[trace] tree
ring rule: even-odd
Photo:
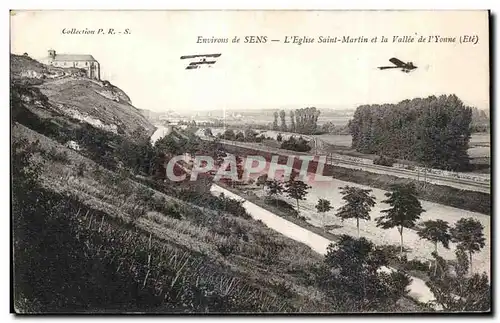
[[[375,204],[375,197],[369,194],[373,191],[370,189],[364,189],[350,186],[340,187],[342,199],[347,203],[339,209],[336,215],[344,220],[345,219],[356,218],[357,232],[359,238],[359,220],[362,219],[366,220],[370,220],[370,214],[371,209]]]
[[[485,245],[485,239],[483,231],[484,227],[481,223],[473,218],[462,218],[456,222],[454,227],[450,229],[452,242],[457,243],[457,248],[461,249],[469,253],[470,269],[470,273],[473,274],[472,259],[472,254],[481,250]]]
[[[295,125],[296,132],[306,134],[312,134],[316,132],[317,128],[317,124],[318,118],[321,112],[314,107],[308,107],[303,109],[297,109],[295,112],[295,122],[294,127]]]
[[[206,128],[204,131],[204,136],[209,137],[213,137],[213,134],[211,128]]]
[[[421,206],[421,204],[417,197],[416,189],[413,184],[396,184],[391,186],[391,192],[384,193],[388,199],[381,202],[389,204],[392,208],[380,211],[386,215],[377,218],[377,226],[386,229],[397,227],[400,234],[401,242],[400,253],[400,257],[403,258],[403,228],[413,228],[420,217],[421,213],[426,211]]]
[[[449,243],[451,239],[451,235],[449,233],[449,226],[448,222],[439,219],[437,220],[430,220],[423,222],[421,226],[418,230],[417,233],[421,239],[425,239],[433,243],[435,248],[434,252],[438,253],[438,243],[440,243],[447,249],[449,249]]]
[[[227,154],[224,150],[220,149],[216,149],[215,151],[215,155],[214,157],[215,161],[215,165],[217,168],[221,167],[225,159],[228,155]]]
[[[470,277],[466,276],[469,265],[465,251],[457,248],[456,253],[457,260],[453,266],[454,272],[451,272],[446,261],[436,253],[432,253],[436,260],[437,266],[440,270],[429,276],[429,279],[426,284],[436,299],[430,304],[436,304],[440,306],[443,311],[450,312],[479,311],[488,311],[491,307],[491,288],[486,274],[475,274]]]
[[[283,149],[297,151],[302,152],[306,152],[311,150],[311,148],[306,140],[301,137],[297,140],[294,136],[290,136],[288,140],[283,141],[280,148]]]
[[[330,121],[328,121],[322,125],[321,130],[324,132],[331,133],[335,133],[337,129],[334,123]]]
[[[278,133],[276,140],[279,142],[282,142],[283,138],[281,133]]]
[[[323,227],[326,233],[325,221],[326,222],[324,218],[325,217],[324,213],[329,212],[332,208],[332,207],[329,200],[324,199],[319,199],[317,204],[316,207],[318,213],[323,213],[322,219],[323,225]]]
[[[185,148],[183,144],[179,138],[178,138],[174,132],[172,132],[162,138],[161,138],[156,141],[154,146],[157,151],[164,153],[171,156],[174,156],[182,154],[185,152]]]
[[[289,114],[290,116],[290,132],[295,132],[296,130],[295,121],[295,117],[294,112],[292,109]]]
[[[268,191],[268,196],[274,198],[277,206],[277,196],[282,194],[284,190],[282,182],[281,182],[274,179],[273,180],[269,180],[265,182],[265,186],[267,187]]]
[[[227,129],[222,135],[222,138],[228,140],[235,140],[236,136],[235,132],[231,129]]]
[[[258,186],[262,186],[263,190],[266,186],[266,183],[268,179],[268,174],[262,174],[257,178],[256,185]]]
[[[332,244],[328,247],[324,262],[326,269],[320,277],[318,283],[343,311],[363,312],[376,310],[381,311],[394,309],[398,300],[408,294],[408,287],[410,283],[410,277],[402,271],[393,271],[389,273],[380,269],[388,266],[388,260],[383,251],[378,248],[371,242],[364,238],[357,239],[347,235],[341,235],[336,244]]]
[[[249,128],[247,128],[246,130],[245,128],[244,135],[245,141],[250,142],[255,142],[256,140],[257,134],[253,129]]]
[[[280,130],[285,132],[287,131],[286,118],[286,114],[284,110],[281,110],[279,114],[281,122],[281,125]]]
[[[239,141],[241,142],[245,141],[245,137],[243,133],[241,132],[237,132],[234,138],[235,141]]]
[[[236,166],[237,176],[238,180],[241,180],[243,178],[244,170],[244,159],[240,156],[237,155],[235,158],[236,160]]]
[[[276,131],[277,130],[279,129],[278,124],[278,115],[279,115],[277,111],[276,110],[273,114],[274,118],[273,125],[272,124],[272,129]]]
[[[311,188],[311,186],[310,186],[305,183],[301,181],[296,179],[296,175],[297,174],[293,173],[289,180],[285,183],[285,191],[289,197],[295,199],[297,204],[297,211],[300,215],[299,202],[299,200],[305,200],[305,196],[308,194],[307,190]]]
[[[438,245],[439,241],[446,249],[449,249],[449,243],[451,239],[451,235],[449,233],[449,227],[448,222],[439,219],[437,220],[430,220],[423,222],[421,228],[418,229],[417,233],[421,239],[425,239],[434,243],[435,250],[434,251],[437,255],[438,249]],[[437,262],[435,262],[435,272],[437,269]]]

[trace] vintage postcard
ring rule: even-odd
[[[294,313],[491,313],[491,199],[489,11],[330,11],[324,10],[214,11],[206,10],[96,11],[10,11],[10,86],[12,209],[12,311],[19,314],[66,313]]]

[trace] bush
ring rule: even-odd
[[[77,167],[77,176],[82,177],[83,177],[87,169],[87,167],[85,163],[81,162]]]
[[[58,151],[54,146],[47,155],[47,157],[56,162],[65,163],[69,163],[70,161],[68,155],[69,154],[65,151]]]
[[[293,297],[293,292],[291,286],[291,284],[289,284],[284,281],[278,281],[274,280],[270,282],[270,284],[273,289],[278,295],[279,296],[285,299]]]
[[[235,251],[237,246],[237,242],[232,238],[227,238],[216,244],[218,250],[222,256],[226,257],[230,255]]]
[[[213,222],[211,226],[210,231],[214,233],[228,238],[232,237],[236,239],[241,239],[244,241],[248,241],[248,237],[245,231],[238,221],[232,218],[226,216],[218,218],[215,222]]]
[[[180,206],[176,203],[171,203],[173,204],[166,204],[161,213],[162,213],[168,216],[176,219],[180,219],[182,218],[182,214]]]
[[[290,150],[301,152],[307,152],[311,150],[311,148],[306,140],[301,137],[300,136],[298,140],[293,136],[292,136],[287,140],[283,141],[281,145],[281,149]]]
[[[138,190],[137,197],[140,203],[142,203],[148,206],[152,206],[154,202],[154,191],[148,188],[143,188],[145,189],[140,189]]]
[[[399,257],[400,251],[400,246],[398,245],[394,245],[384,244],[386,245],[381,245],[377,247],[384,255],[388,260],[393,261],[400,261]],[[404,253],[408,252],[409,251],[407,248],[403,248]]]
[[[286,201],[282,200],[282,199],[266,196],[265,201],[265,203],[269,205],[274,206],[288,213],[293,216],[297,217],[298,213],[292,205]]]
[[[382,156],[378,156],[373,160],[373,164],[378,165],[393,167],[394,163],[395,163],[395,159],[388,157]]]
[[[402,263],[402,269],[408,270],[412,270],[426,272],[426,274],[429,270],[430,266],[430,262],[428,261],[424,262],[417,259],[413,259]]]

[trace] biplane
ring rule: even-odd
[[[216,60],[214,60],[222,55],[219,53],[217,54],[207,54],[187,55],[181,56],[180,59],[186,59],[195,60],[197,61],[193,61],[187,65],[186,69],[197,69],[203,66],[213,67],[211,66],[216,63]]]
[[[381,70],[397,68],[401,68],[403,72],[408,73],[412,70],[416,69],[417,67],[418,66],[414,66],[412,62],[405,63],[402,61],[394,57],[388,60],[396,66],[387,66],[377,67]]]

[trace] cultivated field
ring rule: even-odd
[[[490,158],[491,154],[491,150],[490,143],[491,139],[490,134],[480,133],[474,133],[471,137],[469,144],[469,148],[468,153],[470,158],[481,158],[485,157]]]
[[[491,136],[489,133],[473,133],[470,139],[470,144],[473,145],[485,145],[490,146]]]
[[[352,142],[352,137],[349,135],[341,135],[327,134],[324,134],[320,135],[315,136],[329,144],[336,146],[342,146],[349,147],[350,149]]]

